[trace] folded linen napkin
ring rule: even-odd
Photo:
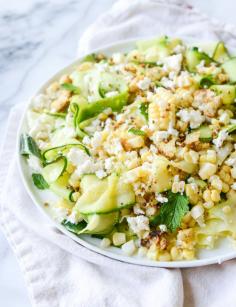
[[[233,260],[222,265],[215,265],[204,268],[180,270],[174,269],[151,268],[122,263],[92,252],[72,240],[53,227],[47,218],[40,213],[27,194],[23,186],[17,169],[15,156],[16,146],[16,133],[22,112],[22,105],[13,108],[9,117],[7,131],[0,158],[0,199],[1,209],[0,217],[3,230],[17,257],[22,270],[33,306],[40,307],[65,307],[69,305],[73,307],[135,307],[141,306],[173,307],[210,306],[219,307],[225,305],[230,307],[235,305],[236,295],[232,287],[236,279],[236,262]],[[201,39],[223,39],[232,46],[236,45],[235,35],[236,31],[233,27],[211,21],[205,16],[196,11],[174,1],[122,1],[116,3],[111,10],[102,16],[88,29],[80,40],[79,49],[79,55],[90,52],[94,49],[119,40],[165,34],[180,36],[190,36]]]

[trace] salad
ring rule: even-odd
[[[68,230],[77,235],[86,234],[99,238],[101,247],[105,249],[111,245],[120,248],[127,255],[138,255],[152,260],[163,261],[189,260],[197,258],[199,249],[212,249],[221,237],[228,238],[234,244],[236,237],[236,87],[236,58],[231,56],[223,42],[190,46],[179,39],[162,37],[146,41],[137,42],[134,49],[126,53],[115,53],[110,56],[99,54],[91,54],[73,68],[70,73],[64,75],[54,82],[42,93],[34,97],[27,113],[27,132],[21,135],[20,144],[20,153],[25,157],[32,174],[32,182],[39,190],[50,189],[57,199],[50,200],[45,204],[52,210],[54,218]]]

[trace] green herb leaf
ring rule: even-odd
[[[45,115],[46,113],[47,115],[59,118],[63,118],[63,120],[66,116],[66,113],[62,112],[51,112],[45,111]]]
[[[94,53],[90,54],[84,57],[83,61],[81,62],[96,62],[96,55],[97,54]]]
[[[80,92],[79,88],[70,83],[64,83],[60,86],[63,88],[75,94],[79,94]]]
[[[106,92],[107,94],[107,90],[105,89],[100,85],[99,86],[98,91],[100,96],[102,97],[100,98],[105,98]]]
[[[48,189],[49,187],[49,185],[41,174],[37,173],[33,173],[35,174],[32,174],[32,177],[34,185],[39,189],[44,190],[44,189]]]
[[[180,228],[181,221],[184,216],[189,210],[188,204],[189,204],[188,198],[186,196],[179,193],[173,193],[169,191],[167,196],[168,198],[168,202],[163,204],[161,207],[160,211],[160,215],[158,217],[158,222],[167,226],[167,227],[171,232],[176,230],[179,226]]]
[[[131,128],[127,131],[135,135],[144,136],[145,136],[145,132],[139,129]]]
[[[74,224],[68,221],[64,220],[62,223],[62,224],[65,228],[71,232],[76,233],[78,233],[85,228],[87,224],[84,220],[78,223],[79,224]]]
[[[201,78],[201,79],[199,83],[200,87],[203,88],[208,88],[216,83],[214,81],[212,77],[213,76],[208,76]]]
[[[229,134],[236,131],[236,124],[232,124],[228,126],[226,130]]]
[[[147,121],[148,119],[148,104],[144,103],[141,103],[140,107],[139,108],[139,109],[141,113],[145,118]]]
[[[32,137],[27,134],[22,134],[20,137],[20,154],[23,155],[27,156],[31,154],[41,159],[41,152],[37,144]]]

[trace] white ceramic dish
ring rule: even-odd
[[[167,262],[153,261],[135,256],[129,257],[124,255],[119,248],[111,247],[104,249],[100,249],[100,240],[86,235],[77,236],[67,230],[61,225],[51,218],[50,211],[44,205],[45,202],[56,197],[49,191],[40,191],[34,186],[31,177],[31,173],[24,157],[23,157],[18,154],[18,162],[19,168],[24,185],[28,193],[37,207],[46,215],[50,218],[51,222],[55,226],[66,235],[75,241],[89,249],[95,252],[120,261],[140,265],[157,267],[180,268],[195,267],[218,263],[222,263],[222,262],[236,257],[236,249],[231,246],[230,242],[226,239],[221,240],[216,248],[212,250],[203,250],[199,251],[197,260],[187,261],[177,261]],[[94,50],[94,52],[100,52],[109,55],[115,52],[121,51],[125,52],[133,48],[136,40],[124,41],[117,44],[108,46],[102,49]],[[58,79],[58,77],[67,72],[72,71],[75,66],[80,62],[81,58],[77,59],[74,63],[61,70],[41,86],[35,94],[36,95],[44,91],[48,87],[51,82]],[[20,134],[26,131],[26,110],[30,107],[31,99],[25,109],[18,132],[18,137],[17,150],[19,153],[19,142]],[[191,42],[193,40],[188,39],[187,42]]]

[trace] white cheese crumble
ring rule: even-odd
[[[33,109],[39,111],[44,109],[48,109],[50,103],[50,99],[44,94],[40,94],[36,96],[32,99],[32,105]]]
[[[148,217],[140,215],[141,216],[133,217],[127,217],[127,221],[130,228],[134,233],[138,234],[143,231],[148,231],[150,230],[149,225],[149,221]]]
[[[156,200],[161,203],[165,203],[168,202],[168,198],[163,196],[160,194],[156,194]]]
[[[119,52],[115,53],[112,55],[112,59],[115,64],[121,64],[124,60],[124,55],[121,53],[117,53]]]
[[[100,179],[101,179],[107,176],[107,173],[103,170],[99,170],[95,172],[96,176]]]
[[[105,97],[113,97],[118,95],[120,93],[117,91],[111,91],[107,93],[106,92]]]
[[[221,130],[219,133],[217,138],[213,140],[214,145],[218,148],[222,147],[223,143],[227,138],[228,136],[228,132],[225,130]]]
[[[167,226],[163,224],[162,224],[160,225],[159,226],[160,230],[163,232],[167,232]]]
[[[40,161],[36,156],[30,155],[28,159],[28,163],[30,167],[33,171],[41,173],[42,169],[42,165],[41,167]]]
[[[185,50],[185,46],[178,44],[178,46],[177,44],[173,50],[175,53],[183,53]]]
[[[181,67],[183,58],[182,54],[176,54],[178,55],[174,55],[164,58],[163,63],[163,70],[168,71],[175,71],[177,74],[181,69]]]
[[[236,190],[236,182],[232,184],[231,187],[233,190]]]
[[[199,110],[189,109],[181,109],[177,114],[183,122],[188,123],[190,124],[190,128],[193,129],[197,128],[204,122],[205,118],[201,113]]]
[[[81,165],[86,162],[90,160],[91,158],[82,150],[78,148],[74,147],[70,149],[67,155],[68,161],[75,166],[80,165]]]
[[[103,140],[102,133],[98,131],[96,131],[90,141],[91,146],[95,149],[96,149],[102,145]]]
[[[144,90],[148,90],[151,83],[151,80],[149,78],[145,77],[143,78],[145,79],[143,79],[139,81],[138,81],[137,85],[139,89]]]

